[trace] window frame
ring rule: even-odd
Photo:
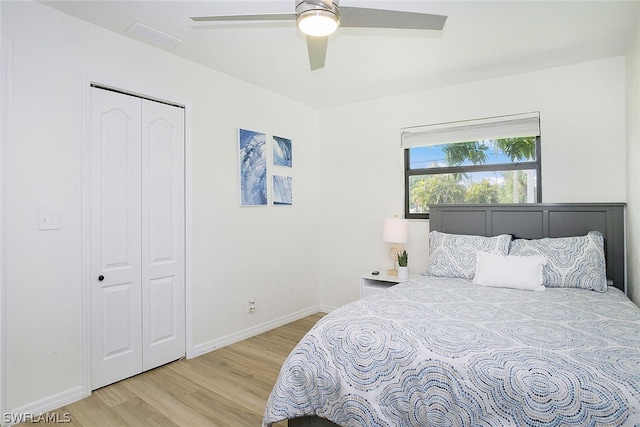
[[[535,138],[536,161],[505,163],[489,164],[467,165],[429,168],[410,169],[410,148],[404,148],[404,179],[405,211],[405,218],[410,219],[429,219],[429,213],[410,213],[410,209],[409,180],[411,176],[420,175],[437,175],[459,173],[497,171],[505,171],[536,170],[536,203],[542,203],[541,166],[541,138],[538,134]]]

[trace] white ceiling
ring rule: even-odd
[[[443,32],[404,30],[341,28],[330,37],[325,68],[310,72],[304,37],[291,22],[196,23],[188,17],[225,14],[293,12],[295,0],[173,1],[140,0],[134,1],[45,1],[46,5],[128,37],[125,31],[138,22],[184,41],[176,47],[165,50],[313,107],[322,108],[405,93],[617,56],[625,54],[627,41],[637,29],[640,3],[636,1],[451,1],[341,0],[343,6],[379,8],[447,15],[448,19]]]

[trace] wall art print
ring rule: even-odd
[[[273,165],[277,166],[292,167],[292,141],[286,138],[275,136],[273,136]]]
[[[238,139],[239,143],[240,192],[241,196],[241,206],[263,206],[267,205],[267,153],[266,134],[243,129],[239,129]]]
[[[292,177],[286,176],[273,175],[273,205],[292,205]]]

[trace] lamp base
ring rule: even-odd
[[[392,276],[397,276],[398,274],[398,270],[396,269],[391,269],[387,270],[387,275]]]

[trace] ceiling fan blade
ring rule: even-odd
[[[215,16],[209,16],[191,17],[192,20],[199,22],[204,21],[208,22],[217,21],[228,21],[226,22],[235,21],[275,21],[296,20],[296,13],[279,13],[277,14],[267,14],[245,15],[237,15]]]
[[[318,37],[306,36],[307,45],[311,71],[318,69],[323,68],[325,64],[325,60],[328,42],[328,37]]]
[[[419,13],[388,10],[340,6],[340,26],[345,27],[384,28],[405,29],[442,30],[448,16]]]

